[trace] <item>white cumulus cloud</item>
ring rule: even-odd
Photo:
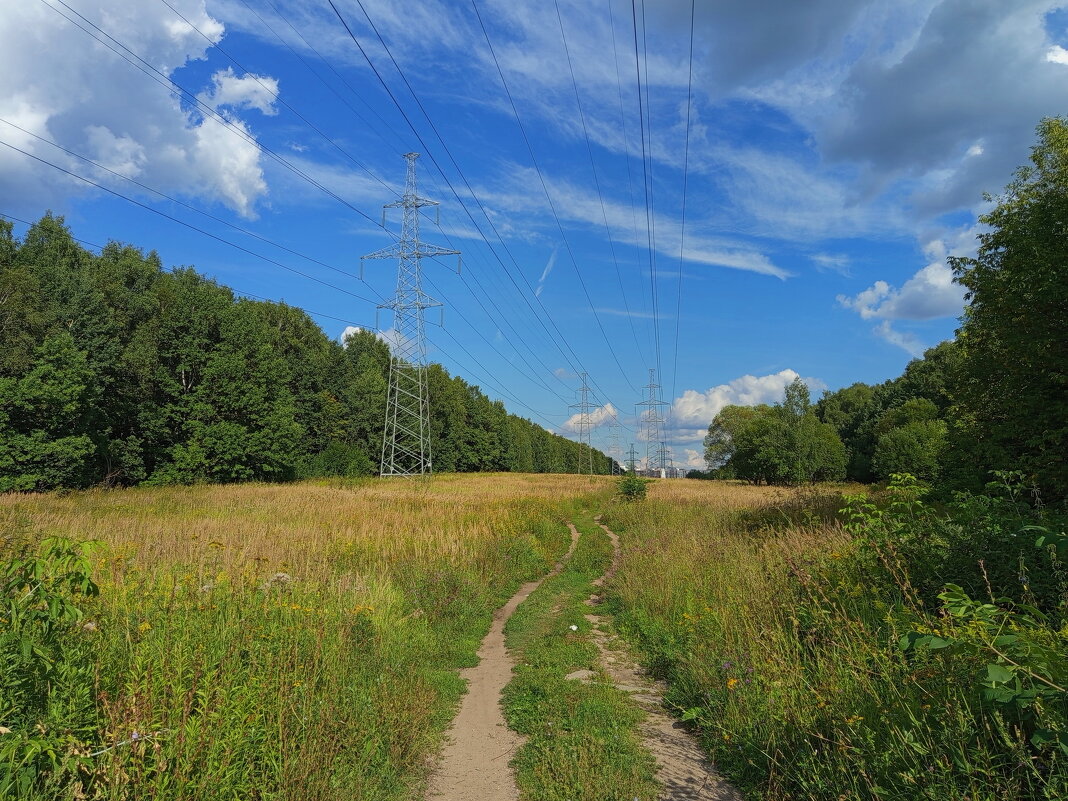
[[[1058,45],[1054,45],[1046,52],[1046,61],[1061,64],[1068,65],[1068,50]]]
[[[801,376],[793,369],[785,369],[780,372],[763,376],[746,375],[704,391],[687,390],[672,403],[670,419],[673,425],[704,430],[722,409],[729,405],[750,406],[781,401],[787,386]],[[804,382],[812,389],[822,389],[826,385],[816,378],[803,378]]]
[[[842,306],[855,310],[863,319],[904,320],[926,320],[959,315],[964,305],[964,289],[953,281],[952,270],[943,262],[934,262],[920,269],[899,289],[881,280],[854,296],[838,295],[837,300]]]
[[[891,344],[901,348],[917,359],[923,354],[925,348],[921,340],[913,333],[894,328],[889,320],[883,320],[873,329],[877,335]]]
[[[228,67],[224,70],[219,70],[212,76],[213,87],[200,95],[201,100],[216,109],[227,106],[234,110],[255,109],[267,115],[273,115],[278,112],[273,103],[278,94],[278,81],[272,77],[249,74],[242,76],[236,76],[232,68]]]
[[[131,186],[62,152],[32,135],[58,144],[161,191],[220,202],[244,216],[255,217],[255,205],[267,192],[258,149],[247,126],[236,115],[251,108],[273,113],[268,87],[277,90],[277,83],[269,76],[238,77],[228,70],[215,73],[210,86],[184,86],[215,108],[224,107],[225,124],[192,110],[159,74],[147,75],[88,34],[91,22],[167,77],[194,61],[203,59],[211,45],[223,36],[223,25],[207,12],[205,0],[171,0],[175,8],[200,30],[200,34],[164,4],[98,0],[94,4],[81,3],[77,9],[87,22],[61,6],[35,2],[6,4],[0,19],[0,116],[31,133],[27,134],[0,122],[0,139],[36,156],[129,194]],[[0,206],[31,216],[48,207],[62,208],[71,195],[88,190],[84,184],[9,148],[0,147]]]
[[[596,428],[609,423],[617,417],[618,413],[614,406],[609,402],[603,406],[594,408],[589,414],[590,424],[591,428]],[[577,432],[579,429],[579,424],[582,416],[580,412],[573,415],[563,424],[562,429],[571,432]]]

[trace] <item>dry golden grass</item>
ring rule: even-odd
[[[427,482],[405,480],[317,481],[294,484],[211,485],[90,491],[66,494],[0,495],[0,529],[22,522],[40,536],[60,535],[77,540],[99,540],[146,571],[178,564],[193,566],[210,561],[212,568],[238,572],[270,573],[280,569],[306,576],[323,575],[337,555],[359,550],[361,557],[387,559],[458,558],[524,516],[515,514],[518,509],[564,501],[607,487],[608,478],[567,475],[440,475]]]
[[[731,509],[756,508],[779,502],[796,494],[797,490],[781,487],[756,486],[740,482],[685,480],[655,481],[650,487],[649,498],[673,504],[684,503],[698,503],[707,509]]]
[[[612,495],[611,477],[500,474],[439,476],[430,481],[374,480],[99,490],[66,494],[0,496],[0,547],[14,551],[50,535],[102,544],[89,550],[101,593],[96,599],[78,599],[93,627],[77,628],[64,675],[91,676],[54,691],[63,716],[47,730],[80,732],[79,753],[100,752],[81,769],[64,774],[85,799],[143,798],[206,801],[222,798],[409,801],[415,797],[464,685],[456,670],[470,664],[495,609],[524,581],[541,574],[561,555],[569,538],[561,520]],[[132,732],[154,732],[151,747],[132,746]]]

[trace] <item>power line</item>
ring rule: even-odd
[[[613,8],[613,1],[609,0],[608,4],[613,53],[613,62],[615,69],[617,81],[617,92],[621,131],[623,139],[627,178],[629,206],[631,212],[632,230],[634,246],[635,264],[636,269],[640,270],[640,249],[634,190],[634,186],[629,137],[627,133],[626,116],[624,111],[622,81],[619,65],[619,57],[617,47],[616,27]],[[655,351],[655,347],[652,336],[652,331],[650,331],[650,348]],[[643,355],[639,352],[639,358]]]
[[[245,0],[241,0],[242,4],[294,55],[355,115],[368,129],[373,131],[391,149],[393,145],[370,121],[365,118],[310,65],[307,60],[265,21],[258,11]],[[272,10],[301,40],[334,74],[356,98],[362,102],[379,120],[387,128],[396,136],[400,138],[396,131],[378,113],[333,66],[282,13],[275,4],[266,0]]]
[[[687,105],[684,153],[682,205],[678,286],[675,315],[675,325],[671,397],[674,402],[677,381],[677,377],[681,320],[681,309],[683,274],[685,258],[685,243],[688,176],[688,160],[691,120],[694,32],[695,10],[696,0],[691,0]]]
[[[348,34],[355,44],[384,89],[421,145],[435,167],[438,171],[482,238],[534,316],[535,320],[540,324],[550,341],[554,343],[573,371],[575,366],[561,346],[559,340],[554,338],[547,328],[543,319],[534,309],[503,261],[489,242],[485,234],[445,173],[428,147],[397,98],[386,82],[345,19],[332,0],[327,0]],[[453,158],[453,163],[476,203],[479,207],[497,238],[520,274],[523,278],[531,292],[533,291],[519,267],[518,263],[508,248],[488,213],[485,209]],[[379,34],[379,38],[394,64],[412,93],[418,104],[422,107],[403,74],[389,50]],[[438,138],[446,152],[452,158],[451,153],[438,133]],[[557,331],[558,335],[563,338],[550,316],[549,321]],[[431,120],[431,127],[437,133],[436,129]],[[424,110],[424,116],[430,119]],[[568,346],[572,353],[577,358],[572,349]],[[365,17],[368,14],[364,8]]]
[[[284,301],[249,292],[225,283],[225,288],[239,295],[263,301],[287,306],[313,316],[328,319],[367,330],[373,330],[373,326],[313,310]],[[543,413],[525,403],[516,396],[497,385],[495,390],[554,428],[556,424]],[[485,380],[477,371],[470,370],[452,355],[438,344],[436,348],[463,368],[465,373],[472,375],[485,386],[495,386],[493,382]],[[31,228],[35,223],[1,211],[0,216]],[[105,246],[72,236],[73,241],[100,251],[104,250]],[[445,329],[440,329],[473,360],[477,363],[477,358]],[[165,268],[163,272],[174,272]]]
[[[177,91],[193,103],[209,118],[246,142],[269,156],[284,167],[377,227],[381,228],[380,223],[320,183],[270,148],[260,142],[246,131],[205,103],[195,93],[190,92],[84,16],[61,0],[55,0],[101,35],[97,35],[68,16],[51,4],[50,0],[41,0],[42,3],[147,76],[171,91]],[[115,48],[121,48],[125,53]]]
[[[363,281],[359,276],[302,253],[191,205],[139,181],[109,168],[90,158],[64,147],[53,141],[32,132],[0,116],[0,121],[19,131],[112,175],[160,197],[241,233],[278,248],[286,252],[348,277]],[[372,292],[378,293],[374,288],[368,285]]]
[[[486,27],[478,10],[477,4],[472,0],[472,5],[475,11],[492,57],[500,77],[514,115],[529,153],[564,245],[575,271],[596,323],[621,374],[633,391],[637,391],[625,371],[606,332],[595,307],[570,244],[564,232],[563,227],[550,194],[543,174],[538,163],[525,128],[522,123],[521,119],[494,49]]]
[[[193,30],[228,59],[274,99],[297,117],[355,165],[377,180],[392,191],[384,181],[308,119],[270,87],[263,83],[259,76],[251,72],[226,51],[219,43],[214,41],[182,14],[167,0],[159,0],[166,6]]]
[[[561,400],[565,400],[565,398],[540,379],[537,371],[517,348],[513,349],[530,371],[530,374],[517,369],[520,374],[538,384],[543,388]],[[477,335],[506,362],[514,368],[515,366],[495,344],[473,323],[460,312],[460,318],[466,322],[469,328]],[[481,300],[465,282],[465,286],[471,294],[472,298],[480,305],[490,319],[493,319]],[[424,276],[424,280],[430,285],[431,289],[439,294],[443,294],[434,282],[428,276]]]
[[[521,400],[512,393],[481,375],[475,370],[462,364],[453,355],[452,359],[463,369],[465,373],[474,377],[486,386],[496,386],[496,390],[504,396],[509,398],[518,405],[526,409],[553,427],[557,426],[546,414],[538,411]],[[478,360],[459,340],[455,338],[446,327],[440,330],[447,336],[470,358],[477,364]],[[445,351],[438,346],[439,350]]]
[[[54,11],[73,25],[89,35],[136,68],[166,88],[175,90],[181,93],[188,98],[202,110],[206,116],[221,124],[231,132],[269,155],[281,164],[287,167],[296,174],[318,188],[325,193],[378,226],[378,222],[371,218],[359,209],[351,205],[291,164],[285,159],[253,138],[243,129],[239,127],[235,127],[228,119],[218,114],[214,109],[202,102],[198,96],[182,87],[165,75],[157,70],[151,65],[123,44],[89,20],[61,0],[57,0],[73,14],[77,15],[81,19],[89,26],[98,31],[100,35],[113,42],[115,46],[106,41],[61,12],[60,10],[46,3]],[[357,276],[300,253],[252,232],[234,225],[222,219],[206,213],[176,199],[162,193],[136,181],[132,180],[120,175],[123,178],[143,188],[180,205],[193,211],[208,217],[241,232],[259,239],[301,257],[353,278],[357,278]],[[63,150],[69,154],[82,159],[92,164],[113,174],[115,173],[85,157],[61,147],[55,143],[49,142],[52,145]],[[368,171],[371,175],[390,191],[395,192],[389,185],[384,183],[381,179]],[[209,236],[214,236],[195,227],[181,221],[177,221]],[[141,64],[137,63],[125,54],[116,48],[116,46],[129,53],[131,57]],[[359,298],[360,296],[342,289],[338,288],[341,291]],[[271,260],[267,260],[279,265],[286,269],[292,269]],[[396,238],[395,234],[387,230],[386,233]],[[245,68],[237,62],[234,61],[243,71]],[[267,259],[259,254],[253,254],[260,258]],[[311,280],[320,281],[314,277],[306,276],[311,278]],[[148,210],[158,213],[155,209],[148,208]],[[333,285],[320,282],[324,284],[333,288]],[[87,180],[79,176],[75,176],[83,180]],[[111,191],[104,187],[100,187],[107,191]],[[129,201],[130,199],[120,195]],[[298,271],[295,271],[299,274],[304,275]],[[219,238],[220,241],[227,241]],[[376,293],[372,286],[372,291]],[[205,35],[201,32],[201,36]],[[195,26],[190,26],[195,29]],[[41,139],[47,142],[48,140]],[[360,298],[366,300],[366,298]]]
[[[558,0],[554,1],[561,37],[574,91],[575,98],[597,194],[614,267],[629,325],[634,340],[636,351],[641,359],[641,352],[636,329],[623,283],[615,246],[607,216],[605,205],[592,148],[570,52]]]
[[[361,2],[357,2],[404,83],[435,134],[476,204],[482,212],[494,233],[543,311],[559,337],[554,339],[545,324],[545,320],[535,312],[528,298],[520,289],[513,276],[490,243],[476,220],[435,158],[397,98],[388,85],[345,19],[332,0],[328,0],[332,9],[412,131],[423,146],[432,162],[467,215],[527,305],[534,314],[536,319],[574,371],[575,365],[564,351],[564,345],[578,361],[577,356],[532,288],[504,241],[488,213],[456,161],[433,121],[427,113],[414,90]]]
[[[647,244],[650,269],[650,289],[651,293],[656,367],[659,375],[661,356],[658,293],[656,278],[655,243],[655,233],[652,208],[651,170],[649,156],[646,146],[646,131],[639,54],[637,14],[635,0],[631,0],[637,90],[638,94],[639,115],[642,149],[643,175],[645,190],[645,199],[647,230]],[[642,8],[643,32],[642,37],[645,41],[644,2]],[[651,150],[651,131],[650,129],[649,149]]]
[[[337,291],[369,303],[374,303],[374,301],[291,267],[226,239],[138,201],[88,178],[77,174],[47,160],[19,148],[5,141],[0,140],[0,144],[67,175],[135,205],[145,210],[183,226],[237,250]]]
[[[355,117],[374,131],[384,143],[392,147],[392,143],[387,140],[384,135],[372,126],[352,105],[311,66],[306,59],[278,34],[246,0],[241,0],[243,4],[290,52],[294,54],[309,71],[325,86],[352,112]],[[304,43],[309,49],[317,55],[320,59],[349,90],[355,97],[362,99],[353,86],[328,61],[281,12],[273,3],[269,3],[272,9]],[[526,344],[526,338],[518,335],[506,318],[502,318],[515,335],[515,340],[509,339],[509,343],[523,362],[531,370],[531,374],[537,383],[541,384],[544,388],[562,398],[559,394],[555,392],[537,376],[537,372],[523,354],[513,343],[517,340]],[[467,322],[473,331],[481,337],[503,358],[504,356],[482,333],[478,327],[470,323],[460,310],[456,309],[461,318]],[[493,316],[472,289],[465,279],[464,284],[474,299],[492,321]],[[369,106],[381,122],[399,138],[399,134],[379,115]],[[396,192],[393,188],[373,173],[369,173],[385,187],[391,191]],[[443,234],[451,247],[456,248],[442,229]],[[552,370],[542,362],[544,369],[552,375]],[[538,358],[532,349],[531,354]],[[246,69],[239,64],[242,69]]]

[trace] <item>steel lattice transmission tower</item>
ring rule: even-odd
[[[634,443],[631,444],[628,454],[627,468],[630,473],[636,474],[637,470],[638,458],[636,449]]]
[[[656,383],[656,369],[649,368],[649,383],[644,388],[648,390],[647,398],[636,405],[643,408],[639,415],[645,433],[646,447],[646,471],[664,477],[670,457],[670,453],[662,437],[662,429],[666,419],[660,409],[668,404],[660,398],[660,385]]]
[[[621,442],[621,431],[622,426],[619,422],[615,414],[613,414],[611,423],[609,425],[609,446],[607,454],[610,457],[612,474],[615,475],[621,470],[623,459],[623,452]]]
[[[579,403],[569,405],[569,407],[578,409],[577,416],[578,440],[580,444],[585,444],[588,450],[589,459],[588,470],[589,474],[593,475],[593,455],[591,439],[592,422],[591,407],[589,396],[591,390],[587,382],[588,373],[581,373],[582,385],[579,389],[580,397]]]
[[[423,291],[421,279],[421,260],[427,256],[460,255],[458,251],[424,243],[419,240],[419,209],[428,206],[438,206],[437,202],[418,196],[416,185],[416,161],[419,153],[408,153],[405,191],[401,200],[383,206],[383,227],[387,208],[403,208],[401,237],[395,244],[366,255],[362,259],[396,258],[398,262],[397,289],[393,300],[378,307],[392,309],[394,314],[389,381],[380,470],[381,476],[417,476],[432,473],[428,396],[426,374],[426,348],[424,316],[425,309],[442,305]]]

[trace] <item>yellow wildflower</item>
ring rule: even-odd
[[[737,685],[740,679],[731,677],[727,681],[727,688],[732,691]]]

